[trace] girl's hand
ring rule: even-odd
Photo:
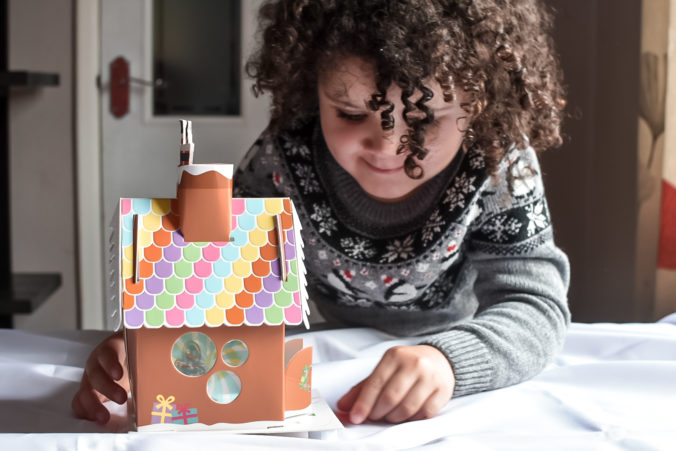
[[[72,409],[77,417],[94,421],[101,424],[107,423],[111,415],[102,403],[109,400],[122,404],[127,401],[127,392],[129,388],[129,380],[125,370],[124,361],[126,357],[124,338],[121,330],[107,338],[93,350],[87,361],[79,389],[72,401]]]
[[[452,397],[455,381],[451,365],[446,357],[437,348],[427,345],[418,345],[414,346],[396,346],[387,351],[371,375],[355,386],[337,402],[338,409],[349,413],[350,422],[359,424],[366,420],[385,420],[393,423],[430,418],[436,415]]]

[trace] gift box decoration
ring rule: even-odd
[[[166,398],[162,394],[156,396],[156,401],[153,405],[151,415],[151,424],[162,424],[171,422],[172,417],[177,405],[173,404],[175,400],[174,396],[170,396]]]
[[[172,422],[176,424],[189,424],[198,423],[198,416],[196,408],[189,408],[189,404],[183,404],[181,405],[177,405],[176,409],[173,414],[172,418]]]

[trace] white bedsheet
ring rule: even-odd
[[[676,450],[676,313],[655,324],[572,324],[563,352],[542,374],[525,383],[499,390],[453,399],[439,415],[433,419],[396,425],[381,424],[349,425],[339,431],[335,440],[319,441],[295,436],[225,435],[217,432],[199,433],[123,433],[127,427],[124,407],[108,403],[115,419],[106,428],[71,417],[70,401],[78,386],[85,360],[93,346],[105,336],[105,332],[89,331],[42,334],[0,329],[0,450],[81,449],[183,450],[190,449],[258,449],[271,447],[294,449],[397,449],[424,447],[432,449],[477,450],[492,449],[538,450],[547,449],[599,449]],[[415,341],[397,339],[370,329],[344,329],[301,333],[315,348],[313,384],[334,408],[337,400],[346,390],[369,373],[387,348]]]

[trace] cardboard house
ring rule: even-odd
[[[125,331],[131,389],[130,405],[138,430],[194,429],[208,426],[229,428],[254,424],[260,426],[280,424],[289,414],[307,411],[311,404],[311,378],[312,348],[304,348],[301,339],[285,342],[285,325],[307,324],[308,312],[300,226],[292,201],[288,198],[232,198],[232,165],[179,165],[178,195],[176,199],[121,198],[111,237],[111,287],[120,307],[120,322]]]

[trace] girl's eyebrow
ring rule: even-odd
[[[350,102],[346,95],[342,92],[338,91],[332,91],[324,90],[324,95],[330,100],[334,102],[350,108],[357,109],[362,108]]]

